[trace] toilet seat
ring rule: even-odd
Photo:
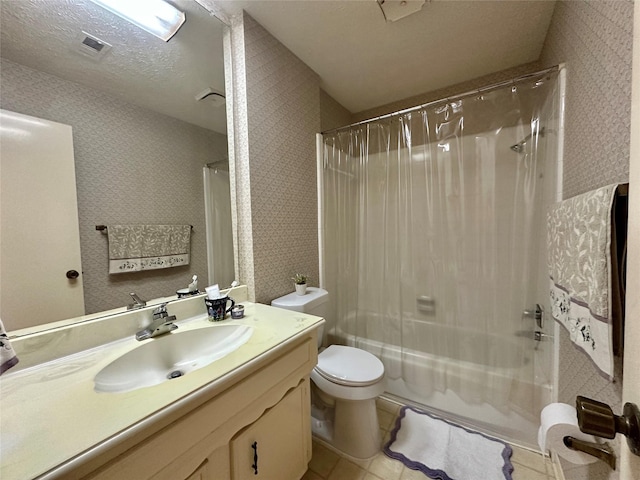
[[[319,354],[318,361],[315,371],[326,380],[336,384],[351,387],[364,387],[376,384],[384,377],[384,366],[378,358],[366,351],[357,348],[339,345],[331,345]]]

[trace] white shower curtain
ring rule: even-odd
[[[540,240],[544,238],[541,192],[545,159],[537,147],[543,138],[540,110],[555,84],[555,72],[543,74],[502,87],[328,133],[323,135],[323,230],[325,283],[335,303],[335,325],[330,325],[331,341],[363,347],[384,360],[390,392],[428,405],[435,394],[450,392],[468,405],[486,403],[499,410],[523,409],[531,413],[533,370],[533,320],[522,313],[534,305],[539,271]],[[529,135],[520,154],[509,148]]]
[[[206,233],[208,256],[208,285],[218,284],[222,287],[229,287],[235,278],[232,229],[229,170],[227,160],[204,166],[203,171],[206,225],[207,229]]]

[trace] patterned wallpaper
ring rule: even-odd
[[[236,258],[236,279],[247,286],[249,300],[255,301],[255,285],[253,255],[253,238],[251,216],[251,193],[248,122],[246,69],[246,57],[244,37],[244,20],[242,15],[230,18],[231,26],[225,30],[224,38],[225,60],[225,89],[232,94],[227,96],[227,112],[232,114],[228,117],[229,155],[230,189],[234,240],[234,254]]]
[[[567,81],[564,156],[564,199],[611,183],[627,181],[629,164],[632,34],[633,26],[633,3],[629,0],[608,1],[559,1],[556,6],[540,60],[544,67],[564,62],[567,68]],[[621,409],[622,383],[610,383],[602,377],[581,352],[573,347],[565,330],[561,329],[560,340],[559,385],[559,401],[574,404],[576,395],[581,394],[610,404],[618,414]],[[619,475],[600,462],[590,466],[576,466],[563,461],[566,480],[586,480],[617,479]],[[619,363],[616,367],[616,377],[622,373]]]
[[[202,169],[204,164],[227,156],[226,136],[124,102],[118,98],[3,59],[1,65],[2,96],[0,102],[2,108],[71,125],[73,129],[79,211],[81,248],[85,294],[85,306],[87,313],[123,306],[130,302],[129,292],[136,292],[141,298],[146,299],[173,294],[176,289],[186,287],[193,274],[198,274],[202,282],[206,283],[207,271]],[[154,271],[108,275],[108,247],[107,236],[95,230],[95,225],[120,223],[175,224],[190,224],[194,226],[192,233],[192,260],[189,266]]]
[[[568,198],[610,183],[628,180],[630,129],[631,72],[633,19],[633,2],[629,0],[607,1],[563,1],[557,3],[541,57],[541,64],[548,66],[564,62],[567,67],[567,85],[564,163],[564,197]]]
[[[279,296],[289,293],[294,289],[291,277],[297,272],[308,274],[311,285],[317,285],[319,275],[318,268],[315,134],[320,131],[320,107],[319,80],[316,74],[249,16],[244,13],[241,26],[237,18],[233,20],[232,46],[235,60],[244,61],[245,76],[235,75],[234,79],[246,93],[246,121],[248,136],[247,153],[236,152],[236,169],[248,168],[250,187],[250,220],[239,226],[239,243],[251,241],[253,254],[253,279],[255,283],[255,301],[267,303]],[[238,201],[238,217],[247,215],[248,204]],[[240,264],[250,261],[250,257],[241,254]],[[242,181],[239,175],[235,185],[240,189],[238,182]],[[236,38],[240,30],[243,38]]]
[[[321,88],[320,93],[320,113],[321,117],[320,121],[321,125],[321,131],[326,131],[352,123],[352,114],[344,107]]]

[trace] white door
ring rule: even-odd
[[[631,139],[630,166],[628,253],[626,303],[626,314],[623,390],[623,402],[630,402],[640,406],[640,270],[640,6],[637,2],[634,9],[634,31],[633,54]],[[640,480],[640,457],[631,453],[623,439],[620,467],[620,480]]]
[[[84,305],[72,132],[70,126],[0,109],[0,316],[6,329],[10,331],[38,324],[84,315]],[[68,279],[68,271],[76,271],[80,276],[76,279]]]

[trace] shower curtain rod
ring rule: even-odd
[[[228,160],[225,156],[225,159],[214,161],[215,162],[206,163],[204,166],[208,168],[212,168],[223,165],[228,165]]]
[[[489,91],[505,86],[510,85],[538,76],[560,70],[560,64],[552,67],[538,71],[526,74],[507,80],[490,85],[451,96],[445,97],[416,106],[400,110],[368,119],[348,125],[328,130],[321,132],[322,135],[332,133],[365,124],[415,111],[437,104],[447,101],[457,100],[465,97]]]

